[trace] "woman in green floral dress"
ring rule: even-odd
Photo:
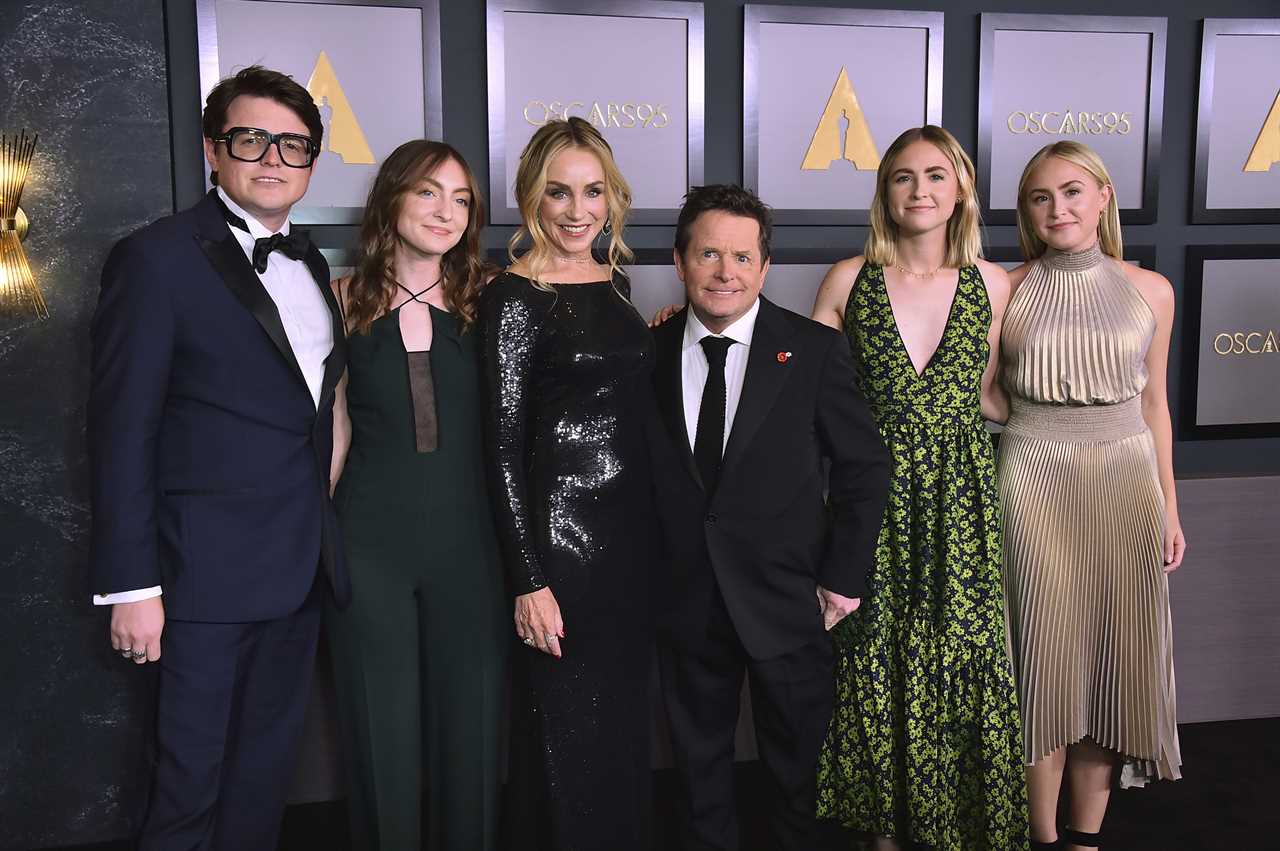
[[[1016,692],[1008,650],[1001,578],[1001,539],[993,451],[983,420],[995,368],[1000,319],[1010,293],[1005,270],[981,259],[973,165],[952,135],[937,126],[908,130],[891,145],[880,164],[865,254],[836,264],[822,281],[813,317],[847,333],[859,368],[859,380],[894,460],[893,480],[867,596],[856,611],[836,627],[837,703],[818,769],[818,813],[870,837],[876,851],[921,845],[941,851],[1007,851],[1028,847],[1025,786]]]

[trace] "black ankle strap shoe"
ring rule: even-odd
[[[1089,833],[1078,831],[1068,827],[1063,829],[1060,838],[1067,843],[1087,848],[1100,848],[1102,836],[1101,832]]]

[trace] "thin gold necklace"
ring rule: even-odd
[[[928,272],[919,273],[899,264],[894,265],[899,271],[912,278],[921,279],[925,279],[933,277],[940,271],[944,264],[941,264]]]
[[[557,254],[553,254],[553,259],[561,262],[583,264],[595,262],[594,258],[589,256],[585,258],[574,258]]]

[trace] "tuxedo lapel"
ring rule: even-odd
[[[247,309],[263,329],[305,389],[306,381],[289,342],[276,306],[217,208],[217,202],[212,193],[201,204],[198,212],[200,229],[197,239],[201,248],[226,286],[237,300]]]
[[[346,346],[345,323],[341,309],[329,281],[329,267],[319,249],[312,244],[304,260],[313,278],[321,292],[329,309],[332,323],[333,346],[326,360],[319,397],[319,406],[323,407],[336,387],[346,365]]]
[[[705,489],[696,465],[689,443],[684,408],[682,380],[682,344],[688,307],[671,317],[655,331],[658,360],[655,372],[655,383],[657,399],[662,418],[681,462],[699,486]]]
[[[762,297],[759,311],[752,337],[742,391],[723,459],[721,470],[721,480],[741,456],[768,414],[793,368],[790,364],[789,330],[780,310]],[[780,352],[786,353],[787,357],[778,358]]]

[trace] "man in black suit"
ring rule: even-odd
[[[828,630],[858,606],[879,530],[888,487],[888,457],[866,404],[856,387],[848,344],[839,333],[759,297],[769,267],[770,213],[758,197],[738,186],[695,187],[687,196],[678,221],[674,257],[689,303],[656,330],[655,390],[663,427],[652,443],[666,558],[671,574],[660,619],[659,663],[678,771],[683,787],[684,843],[686,850],[739,848],[733,789],[734,734],[744,673],[749,679],[760,756],[773,786],[769,819],[775,849],[810,849],[815,846],[815,766],[834,703],[834,653]],[[831,461],[825,501],[823,458]]]
[[[217,188],[192,208],[158,221],[118,242],[106,262],[92,330],[92,374],[88,409],[93,511],[90,572],[95,604],[111,606],[111,647],[128,661],[158,664],[154,747],[148,801],[138,840],[141,849],[274,849],[308,702],[325,585],[341,606],[350,594],[329,494],[334,389],[345,367],[345,336],[324,259],[287,217],[307,189],[323,129],[308,91],[280,73],[252,66],[220,83],[208,97],[203,119],[205,153]]]

